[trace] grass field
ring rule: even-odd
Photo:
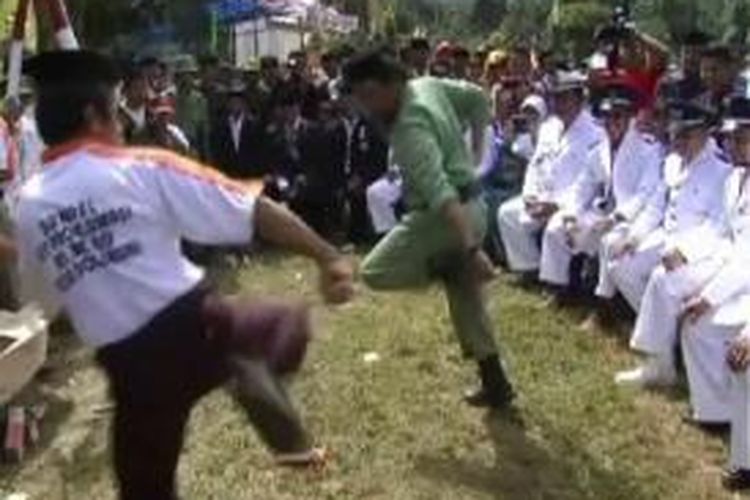
[[[727,454],[725,443],[683,424],[680,417],[687,409],[684,393],[633,393],[613,387],[612,373],[633,363],[625,347],[625,336],[610,332],[588,333],[577,330],[582,312],[552,310],[541,296],[513,287],[510,279],[501,279],[489,289],[492,313],[520,394],[519,405],[525,423],[523,427],[462,405],[460,392],[474,381],[473,365],[462,362],[452,337],[439,289],[410,294],[377,295],[363,290],[355,304],[334,310],[319,309],[317,337],[305,367],[292,388],[313,430],[335,453],[333,464],[321,473],[278,471],[228,397],[218,393],[206,399],[195,412],[180,471],[181,490],[188,499],[426,499],[733,499],[719,488],[719,475]],[[20,467],[1,470],[0,492],[26,492],[31,499],[113,499],[107,452],[107,415],[96,412],[106,400],[104,382],[90,363],[90,355],[68,340],[56,352],[57,367],[39,387],[51,403],[51,416],[45,427],[45,444]],[[314,301],[314,274],[303,261],[265,258],[244,269],[229,285],[250,293],[286,296],[302,294]],[[363,354],[377,352],[381,360],[368,364],[363,361]]]

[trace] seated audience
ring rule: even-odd
[[[631,347],[646,356],[645,361],[635,370],[619,373],[615,379],[621,384],[643,386],[675,384],[676,378],[674,354],[679,324],[681,303],[700,289],[700,284],[716,270],[711,244],[720,232],[724,220],[723,187],[731,169],[711,136],[712,113],[691,103],[677,103],[672,106],[673,152],[665,159],[663,187],[652,196],[650,203],[622,241],[611,250],[610,272],[614,284],[639,314],[631,339]]]
[[[541,257],[538,238],[551,218],[560,210],[566,208],[572,199],[573,187],[584,167],[586,155],[604,140],[604,132],[596,122],[588,109],[585,94],[585,76],[575,71],[559,71],[553,86],[553,109],[555,116],[547,120],[540,129],[537,147],[527,169],[521,195],[501,205],[498,215],[499,228],[509,267],[514,272],[522,273],[528,278],[538,273]]]

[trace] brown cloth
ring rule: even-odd
[[[279,304],[271,308],[261,304],[224,303],[207,288],[199,287],[171,304],[131,337],[103,348],[97,354],[97,359],[107,373],[115,406],[113,433],[114,463],[122,500],[176,500],[175,472],[182,447],[185,427],[192,409],[199,399],[216,388],[230,384],[232,392],[265,443],[276,453],[306,452],[310,447],[310,440],[275,370],[286,372],[298,366],[304,353],[289,358],[292,362],[282,362],[284,356],[277,353],[276,369],[266,362],[267,352],[283,352],[283,348],[273,347],[282,338],[307,338],[310,332],[292,333],[290,329],[307,324],[298,308]],[[226,318],[221,314],[212,316],[211,306],[229,314]],[[297,319],[286,319],[290,315]]]

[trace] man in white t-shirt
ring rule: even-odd
[[[258,432],[283,464],[320,464],[320,458],[276,375],[298,368],[303,340],[291,347],[292,362],[284,359],[283,329],[287,340],[304,338],[305,316],[294,308],[282,306],[239,310],[227,305],[203,284],[205,273],[182,256],[179,243],[184,239],[202,244],[231,245],[247,243],[256,236],[311,258],[320,268],[322,294],[329,303],[342,303],[352,298],[352,265],[288,211],[262,197],[256,198],[243,187],[178,155],[159,149],[128,149],[119,144],[117,72],[109,60],[92,52],[65,51],[40,54],[26,68],[37,84],[37,122],[42,137],[48,146],[41,171],[28,180],[19,193],[17,216],[18,252],[22,275],[41,274],[41,279],[28,279],[25,283],[41,283],[48,290],[33,296],[62,302],[81,338],[97,350],[97,359],[108,376],[115,404],[113,453],[122,500],[176,499],[175,473],[190,410],[205,393],[233,381],[239,401]]]

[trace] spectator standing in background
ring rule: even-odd
[[[223,116],[212,131],[211,144],[211,153],[212,163],[229,177],[242,179],[256,177],[261,178],[264,174],[264,166],[260,163],[261,133],[261,128],[257,119],[250,114],[245,98],[246,87],[240,80],[231,83],[226,96],[227,108]]]
[[[148,142],[147,120],[147,107],[149,99],[149,88],[148,79],[142,67],[136,64],[130,68],[128,73],[125,78],[122,90],[123,96],[123,101],[120,107],[120,117],[122,125],[124,139],[127,144],[132,145],[144,144]]]
[[[689,33],[683,38],[681,46],[680,63],[681,74],[679,79],[676,83],[676,97],[682,100],[692,100],[696,98],[705,91],[701,76],[701,61],[703,52],[708,46],[712,38],[705,33],[700,31],[694,31]]]
[[[370,120],[364,117],[358,117],[354,124],[351,136],[349,170],[347,191],[349,211],[349,236],[352,242],[363,243],[372,240],[374,234],[368,210],[367,192],[371,185],[386,174],[388,167],[388,144],[386,139]]]
[[[149,142],[153,145],[187,156],[192,154],[191,145],[188,138],[175,122],[176,115],[174,106],[169,98],[165,97],[161,97],[153,100],[149,105],[148,110],[148,120],[147,131],[149,138]]]
[[[198,157],[206,160],[208,153],[208,107],[206,99],[201,93],[198,88],[197,76],[198,68],[194,60],[190,59],[179,63],[175,69],[175,74],[177,93],[175,101],[176,123],[182,130],[187,137]]]
[[[470,81],[472,80],[471,67],[471,54],[467,48],[460,45],[455,45],[453,52],[453,77],[456,79]]]
[[[260,58],[260,78],[259,85],[261,92],[265,95],[266,99],[269,99],[273,90],[282,82],[282,73],[279,60],[273,56],[264,56]]]
[[[412,77],[424,76],[428,74],[431,56],[431,47],[427,38],[420,36],[415,36],[410,40],[408,53],[408,65]]]
[[[262,122],[263,129],[260,135],[262,142],[260,149],[260,164],[264,166],[265,172],[265,185],[267,194],[274,199],[288,201],[294,197],[295,177],[300,171],[300,163],[301,159],[298,146],[299,130],[303,121],[300,115],[300,99],[292,89],[282,86],[274,94],[268,106],[268,118]]]
[[[430,64],[430,75],[433,76],[443,78],[451,77],[453,75],[454,49],[453,45],[447,41],[441,41],[436,48]]]
[[[485,48],[481,47],[472,54],[469,69],[469,78],[471,82],[481,85],[484,73],[485,62],[489,53]]]
[[[517,44],[512,47],[508,55],[508,76],[523,79],[529,82],[533,77],[533,70],[530,50],[527,46]]]
[[[323,53],[320,60],[321,70],[322,74],[320,79],[317,83],[318,88],[316,93],[320,96],[327,96],[334,100],[340,98],[340,90],[341,82],[340,67],[341,63],[339,54],[334,51],[330,50]]]
[[[301,101],[301,114],[305,119],[314,121],[318,119],[319,107],[319,103],[322,98],[328,98],[328,88],[321,89],[324,94],[322,97],[318,92],[318,88],[313,84],[310,71],[308,64],[307,54],[303,51],[295,51],[289,54],[287,65],[288,73],[284,86],[300,97]]]
[[[328,100],[320,103],[319,107],[320,119],[315,121],[302,119],[296,126],[295,139],[289,139],[295,141],[300,154],[299,170],[295,178],[295,194],[290,207],[319,233],[331,241],[343,244],[344,234],[343,220],[346,190],[346,171],[348,132],[343,120],[335,110],[332,102]]]
[[[6,201],[10,201],[8,197],[13,196],[18,187],[41,168],[42,161],[42,154],[45,147],[38,130],[36,121],[34,96],[30,81],[21,80],[20,96],[6,101],[6,117],[18,147],[18,168],[14,175],[12,184],[6,192]]]
[[[226,91],[220,77],[220,59],[213,55],[205,55],[200,62],[200,89],[206,101],[208,117],[208,129],[206,133],[210,137],[214,125],[220,121],[225,103],[225,95]]]
[[[507,75],[508,67],[508,55],[503,51],[497,50],[490,53],[485,63],[484,78],[484,84],[487,89],[491,89],[497,84]]]
[[[148,57],[140,63],[148,82],[149,94],[149,100],[161,97],[165,97],[174,94],[174,88],[171,83],[167,64],[155,57]]]
[[[723,45],[711,45],[703,51],[700,61],[700,74],[705,90],[701,95],[696,98],[695,102],[706,108],[716,110],[719,117],[723,116],[727,99],[732,92],[739,73],[738,61],[731,48]]]

